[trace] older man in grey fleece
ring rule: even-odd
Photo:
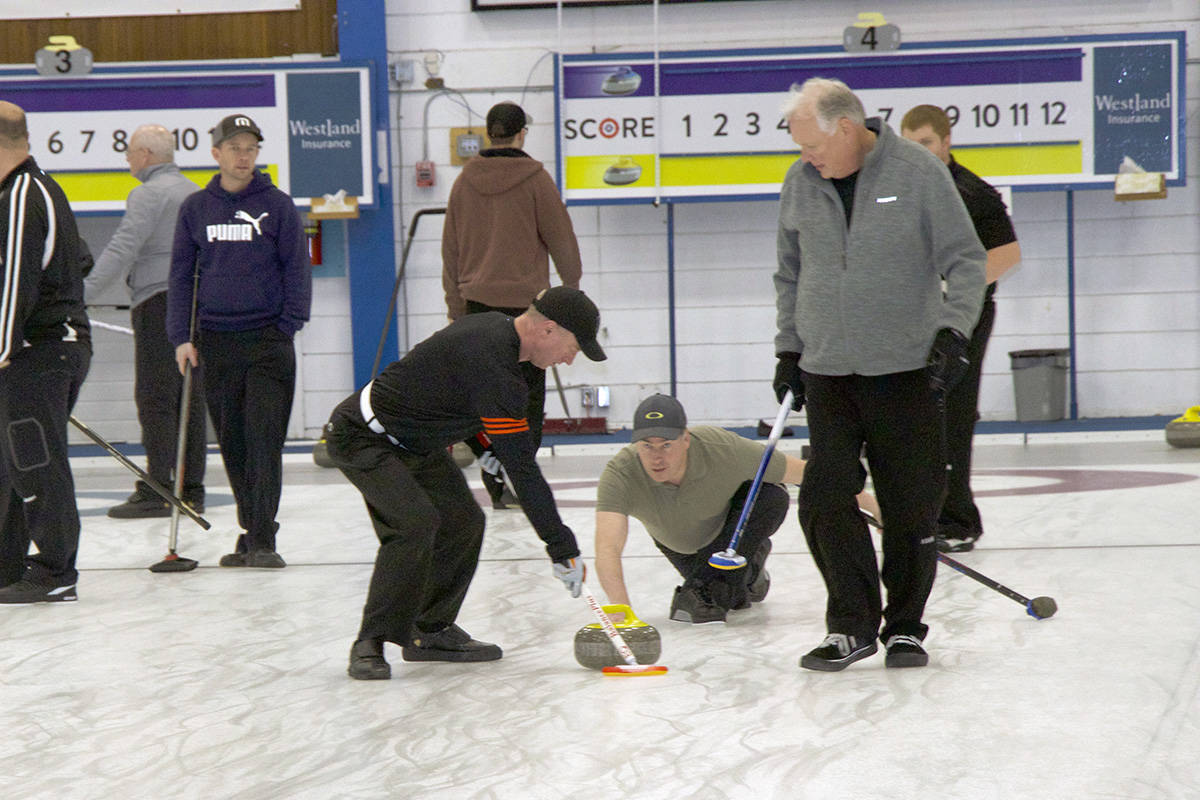
[[[174,135],[162,125],[149,124],[138,127],[131,136],[125,155],[131,174],[141,183],[129,193],[124,217],[84,283],[86,300],[93,303],[110,284],[123,277],[131,294],[135,355],[135,397],[149,475],[163,485],[172,486],[183,381],[175,363],[174,350],[166,336],[166,292],[176,220],[183,200],[199,189],[174,163]],[[201,370],[193,371],[182,497],[198,512],[203,512],[206,438]],[[133,494],[123,503],[109,509],[109,516],[116,518],[170,517],[170,506],[144,483],[138,480]]]
[[[860,100],[840,81],[815,78],[793,88],[783,110],[802,157],[789,170],[782,187],[778,239],[776,369],[774,385],[779,399],[791,388],[796,411],[807,402],[812,453],[799,494],[799,520],[828,592],[825,640],[800,660],[802,668],[834,672],[877,652],[877,638],[885,643],[887,667],[923,667],[929,659],[922,645],[929,628],[921,621],[936,571],[935,528],[946,484],[941,395],[965,373],[967,338],[977,319],[984,289],[986,256],[948,171],[930,152],[896,135],[878,118],[866,119]],[[872,541],[855,499],[865,480],[860,458],[864,444],[883,523],[883,566],[878,568]],[[887,607],[882,606],[880,578],[887,591]]]

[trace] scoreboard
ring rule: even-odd
[[[879,116],[897,131],[905,111],[918,104],[943,106],[953,122],[952,141],[955,158],[993,184],[1025,189],[1110,187],[1126,155],[1148,171],[1165,173],[1169,185],[1183,185],[1185,135],[1184,32],[909,45],[879,54],[819,48],[683,52],[563,56],[557,91],[560,170],[568,203],[777,196],[785,171],[799,156],[779,110],[790,87],[814,76],[844,80],[863,102],[868,116]]]

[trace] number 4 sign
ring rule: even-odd
[[[896,50],[900,47],[901,38],[898,26],[886,22],[884,16],[877,12],[858,13],[858,21],[847,27],[843,34],[843,46],[847,52]]]

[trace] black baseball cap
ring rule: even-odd
[[[681,404],[674,398],[660,393],[648,397],[639,404],[635,413],[631,438],[632,442],[655,437],[671,440],[678,439],[684,432],[687,426],[686,414]]]
[[[531,120],[520,106],[511,102],[503,102],[493,106],[488,112],[486,120],[486,126],[488,137],[493,140],[499,139],[504,140],[513,138],[524,128],[528,126]]]
[[[213,130],[212,138],[214,147],[218,147],[225,140],[240,133],[252,133],[259,142],[263,141],[263,137],[258,126],[246,114],[235,114],[223,118]]]
[[[607,357],[596,338],[599,327],[599,310],[583,291],[564,286],[555,286],[541,292],[533,302],[533,307],[541,314],[574,334],[581,351],[592,361],[604,361]]]

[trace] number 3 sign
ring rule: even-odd
[[[35,54],[35,65],[38,73],[43,76],[56,77],[84,75],[91,71],[93,64],[93,55],[91,51],[78,44],[73,36],[65,35],[51,35],[49,39],[50,44],[38,50]]]

